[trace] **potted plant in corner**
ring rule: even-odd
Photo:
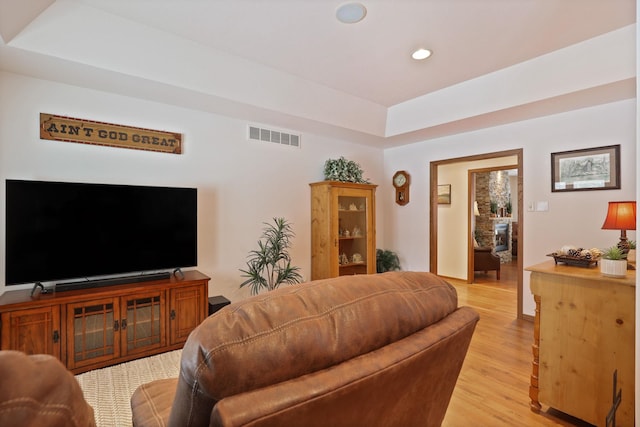
[[[396,253],[392,251],[388,250],[376,249],[376,273],[382,273],[388,271],[395,271],[401,269],[399,259]]]
[[[626,277],[627,261],[624,257],[624,254],[622,250],[616,246],[613,246],[604,250],[600,262],[601,273],[606,276],[613,277]]]
[[[291,259],[288,251],[294,234],[290,223],[283,218],[273,218],[273,223],[264,223],[265,227],[261,238],[258,242],[258,249],[251,251],[248,256],[247,269],[240,269],[246,279],[240,286],[241,288],[247,285],[251,287],[251,294],[256,295],[263,289],[270,291],[277,288],[281,283],[292,284],[299,283],[303,280],[299,272],[300,268],[291,265]]]

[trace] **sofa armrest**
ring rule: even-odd
[[[36,426],[59,427],[95,427],[94,409],[88,404],[78,383],[71,372],[54,356],[43,354],[29,355],[16,351],[5,350],[0,352],[0,426]]]

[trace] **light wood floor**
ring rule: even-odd
[[[461,281],[446,279],[457,288],[459,304],[473,307],[481,315],[476,329],[444,421],[443,427],[551,426],[590,426],[585,423],[543,406],[543,412],[537,414],[530,411],[528,398],[532,358],[531,347],[533,340],[533,322],[517,319],[516,263],[501,266],[501,281],[495,280],[495,272],[476,273],[474,285]]]

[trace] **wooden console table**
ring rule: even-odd
[[[184,271],[184,277],[117,285],[44,294],[31,298],[29,290],[8,291],[0,296],[0,350],[18,350],[30,354],[42,353],[57,356],[73,374],[171,350],[182,348],[190,332],[206,318],[208,311],[208,283],[210,278],[196,271]]]
[[[626,278],[610,278],[603,276],[597,266],[588,268],[569,266],[548,261],[525,269],[531,273],[531,288],[536,304],[534,327],[533,364],[530,389],[531,409],[537,413],[544,404],[597,426],[605,426],[607,414],[613,405],[613,374],[617,369],[617,389],[622,391],[622,400],[616,414],[617,427],[634,426],[635,336],[635,287],[636,275],[634,270],[628,270]]]

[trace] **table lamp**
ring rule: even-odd
[[[608,211],[602,229],[609,229],[620,230],[620,240],[617,246],[626,254],[629,250],[629,243],[626,234],[626,230],[636,230],[636,201],[616,201],[608,203]]]

